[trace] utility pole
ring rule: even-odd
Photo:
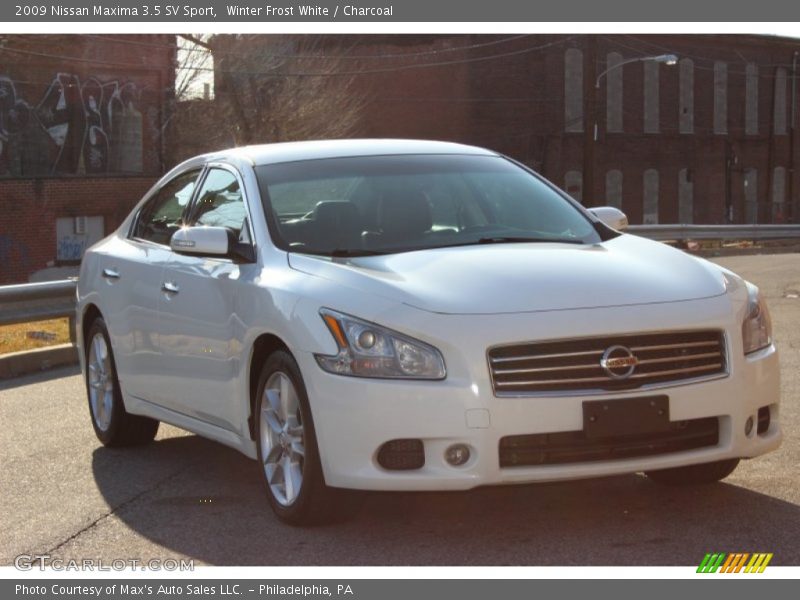
[[[586,35],[585,59],[584,63],[583,102],[584,137],[583,152],[582,197],[582,204],[587,207],[598,206],[599,202],[594,193],[595,138],[596,112],[596,78],[597,62],[596,35]]]

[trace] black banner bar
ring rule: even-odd
[[[800,3],[783,0],[729,0],[725,2],[698,2],[694,0],[671,0],[667,2],[643,2],[639,0],[574,0],[546,1],[494,0],[490,2],[475,0],[315,0],[308,2],[289,0],[203,0],[186,3],[151,0],[112,0],[106,1],[68,0],[38,2],[27,0],[0,3],[0,21],[36,23],[55,22],[293,22],[716,22],[782,22],[800,21]]]
[[[673,600],[677,598],[723,597],[728,600],[762,597],[784,598],[793,597],[792,589],[796,590],[796,582],[755,575],[724,578],[718,575],[698,575],[697,579],[655,580],[544,580],[540,579],[464,580],[381,580],[377,579],[233,580],[163,580],[141,579],[119,580],[5,580],[0,583],[0,596],[6,599],[23,600],[130,600],[159,597],[175,600],[208,600],[222,598],[233,600],[278,600],[300,598],[311,600],[326,600],[333,598],[344,600],[410,600],[457,598],[461,600],[484,600],[488,598],[646,598],[650,600]]]

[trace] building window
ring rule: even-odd
[[[774,83],[774,119],[773,130],[775,135],[787,135],[787,70],[783,67],[776,68]]]
[[[606,128],[607,132],[623,132],[623,68],[618,68],[623,59],[622,55],[616,52],[607,53],[607,61],[606,68],[610,69],[606,75]]]
[[[691,171],[686,168],[679,170],[678,187],[678,197],[679,223],[684,224],[689,224],[693,223],[693,183]]]
[[[714,62],[714,119],[713,128],[715,134],[727,134],[728,130],[727,117],[727,85],[728,74],[727,63],[719,61]]]
[[[606,180],[605,187],[606,191],[605,204],[620,209],[622,208],[622,194],[623,176],[620,170],[615,169],[613,170],[609,170],[606,174]]]
[[[659,105],[659,93],[660,83],[659,78],[660,72],[658,63],[654,61],[643,61],[644,77],[644,133],[659,133],[660,128]]]
[[[758,219],[758,171],[754,168],[746,168],[744,171],[743,186],[744,184],[745,216],[745,222],[749,224],[757,223]]]
[[[564,181],[565,183],[564,188],[570,196],[579,202],[582,202],[582,188],[583,184],[581,171],[571,170],[566,172]]]
[[[758,67],[753,63],[747,63],[745,71],[745,134],[750,135],[758,135],[758,86],[759,82]]]
[[[659,172],[655,169],[646,169],[643,175],[643,224],[658,224],[659,181]]]
[[[564,80],[564,94],[565,132],[583,132],[583,55],[581,50],[574,48],[570,48],[565,53]]]
[[[690,134],[694,132],[694,65],[691,59],[685,58],[680,60],[679,65],[679,132],[682,134]]]
[[[773,171],[772,188],[772,223],[785,223],[785,218],[786,179],[786,169],[783,167],[775,167]]]

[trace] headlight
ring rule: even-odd
[[[752,284],[746,281],[746,286],[748,294],[748,305],[747,314],[742,325],[742,332],[744,353],[747,354],[760,350],[770,345],[772,341],[771,334],[771,321],[768,309],[765,301],[758,288]]]
[[[345,375],[380,378],[444,379],[446,372],[443,358],[437,349],[425,343],[377,325],[327,309],[321,309],[320,314],[339,347],[339,352],[335,356],[315,355],[319,365],[328,372]]]

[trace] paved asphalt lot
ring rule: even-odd
[[[140,449],[105,449],[96,441],[90,425],[82,381],[75,367],[0,383],[0,523],[0,564],[10,564],[18,553],[44,553],[63,558],[194,558],[195,564],[248,565],[697,565],[706,551],[773,551],[773,565],[800,565],[800,377],[800,254],[724,258],[718,261],[757,283],[767,294],[773,315],[775,335],[781,351],[783,446],[774,454],[744,463],[723,483],[691,489],[664,489],[637,475],[564,483],[481,489],[466,493],[370,494],[359,514],[349,522],[316,529],[295,529],[279,524],[268,509],[255,463],[220,445],[162,424],[157,442]]]

